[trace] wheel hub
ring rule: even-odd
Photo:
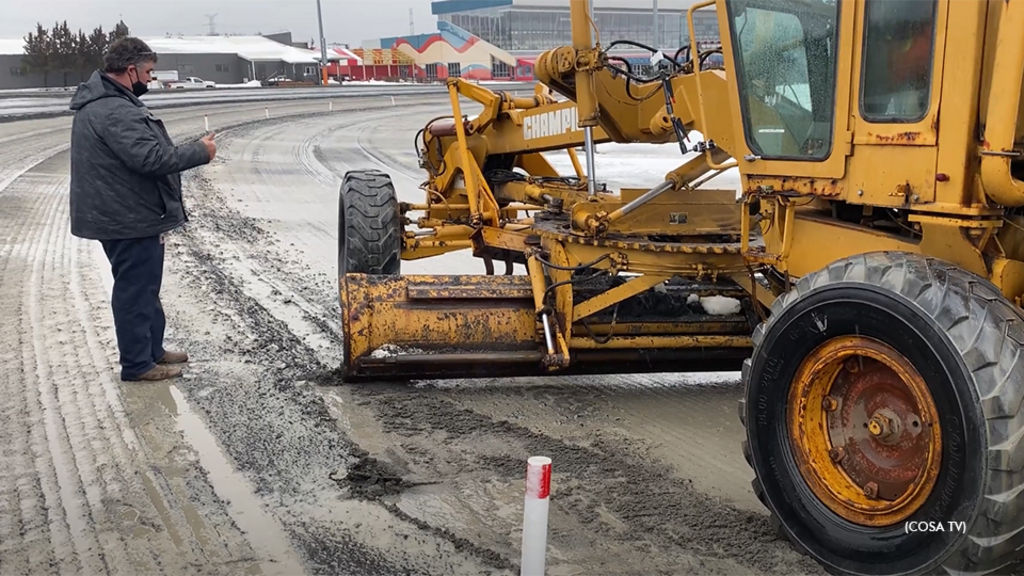
[[[800,366],[791,388],[788,419],[790,439],[801,474],[817,497],[831,510],[847,520],[866,526],[890,525],[906,519],[924,503],[936,483],[941,447],[937,410],[923,379],[906,358],[884,343],[867,337],[849,336],[830,340],[812,352]]]

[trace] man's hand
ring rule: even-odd
[[[201,140],[206,147],[211,161],[215,158],[217,149],[216,143],[214,142],[215,134],[214,132],[211,132]]]

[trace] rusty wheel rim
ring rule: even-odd
[[[937,410],[924,380],[907,359],[891,347],[875,339],[859,336],[847,336],[831,340],[816,348],[799,367],[789,393],[788,418],[789,437],[800,473],[819,500],[834,513],[853,523],[874,527],[891,525],[906,519],[921,507],[935,487],[939,470],[942,442]]]

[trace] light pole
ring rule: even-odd
[[[321,78],[323,86],[327,86],[327,64],[328,66],[326,43],[323,30],[323,21],[322,17],[321,4],[320,0],[316,0],[319,26],[319,30],[321,53]]]

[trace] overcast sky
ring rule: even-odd
[[[0,20],[0,38],[21,38],[34,29],[37,21],[49,27],[56,21],[66,20],[74,32],[81,28],[87,32],[100,24],[108,31],[122,17],[134,35],[160,36],[166,33],[191,35],[208,33],[209,20],[205,15],[217,14],[214,20],[217,33],[248,34],[291,31],[296,41],[314,40],[318,37],[316,0],[0,0],[2,16]],[[347,43],[358,48],[365,39],[408,34],[409,28],[409,9],[413,8],[416,34],[436,30],[436,20],[430,12],[431,0],[320,0],[327,42]]]

